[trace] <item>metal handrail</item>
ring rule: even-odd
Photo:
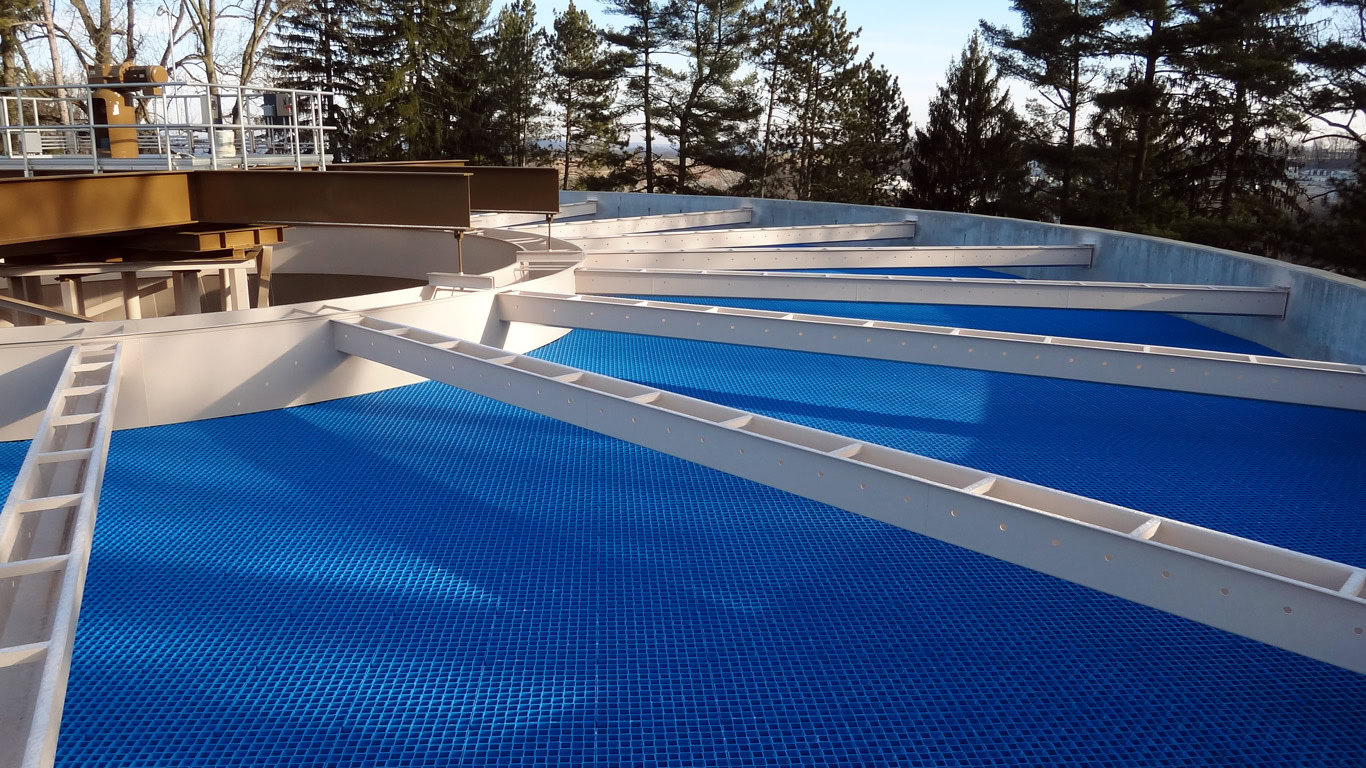
[[[92,173],[102,173],[108,163],[101,161],[95,131],[119,128],[155,132],[158,149],[164,152],[167,170],[175,170],[177,149],[173,134],[181,134],[185,149],[181,156],[195,157],[196,137],[201,131],[207,135],[207,152],[210,168],[219,169],[222,159],[215,131],[234,131],[241,153],[227,164],[231,167],[251,168],[257,139],[252,133],[265,132],[267,145],[284,151],[266,153],[290,156],[297,171],[304,167],[305,154],[310,155],[309,164],[326,171],[327,135],[338,128],[324,125],[323,99],[333,94],[320,90],[198,83],[180,81],[163,83],[90,83],[65,86],[69,96],[46,95],[55,86],[43,85],[0,86],[0,157],[14,159],[11,136],[19,135],[19,156],[25,177],[33,175],[34,157],[45,156],[40,140],[38,153],[30,153],[24,145],[27,136],[46,133],[85,135],[89,140],[90,154],[69,151],[80,148],[81,141],[67,142],[65,156],[76,158],[90,157]],[[150,88],[160,89],[158,94],[132,96],[147,105],[149,115],[160,112],[159,118],[150,117],[146,123],[118,124],[92,122],[95,112],[94,91],[100,89],[141,91]],[[252,122],[250,101],[271,94],[287,95],[294,109],[280,122]],[[86,122],[63,124],[41,124],[40,108],[45,104],[78,103],[84,107]],[[234,101],[235,122],[222,121],[222,101],[210,106],[212,99]],[[189,116],[193,104],[208,120],[171,119],[176,109]],[[10,103],[17,105],[18,124],[9,121]],[[311,99],[306,110],[299,111],[304,98]],[[312,136],[306,152],[305,134]],[[192,93],[176,92],[181,89],[192,89]]]

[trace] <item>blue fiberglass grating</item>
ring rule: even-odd
[[[59,746],[59,765],[1011,765],[1186,766],[1194,764],[1359,766],[1366,749],[1366,678],[704,468],[432,383],[311,406],[114,434]],[[1362,414],[921,366],[578,331],[534,354],[1065,488],[1364,565],[1366,534],[1360,521]],[[23,443],[0,444],[0,468],[17,467]]]

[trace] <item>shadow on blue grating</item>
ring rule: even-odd
[[[1193,764],[1361,766],[1366,749],[1366,678],[827,507],[433,383],[313,406],[114,434],[57,758],[60,765],[1005,765],[1188,766]],[[1351,562],[1366,565],[1361,458],[1366,415],[998,374],[577,331],[535,354]],[[23,444],[0,445],[4,466],[17,466]]]

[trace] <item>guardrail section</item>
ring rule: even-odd
[[[599,219],[555,225],[553,235],[562,239],[571,239],[583,237],[596,237],[646,232],[658,232],[672,230],[684,230],[733,224],[749,224],[752,220],[753,211],[749,208],[712,211]],[[523,225],[516,229],[529,229],[532,225]]]
[[[621,294],[867,302],[1142,311],[1283,317],[1290,292],[1285,288],[1003,279],[809,273],[690,270],[581,268],[575,272],[577,293]]]
[[[499,294],[496,304],[503,321],[687,339],[981,370],[1362,411],[1366,411],[1366,368],[1356,365],[1073,338],[724,307],[591,296],[512,291]]]
[[[1361,673],[1366,673],[1366,604],[1362,569],[925,457],[404,325],[362,317],[354,322],[332,320],[338,350],[821,502]]]
[[[119,378],[120,345],[73,345],[46,411],[0,515],[0,766],[49,767],[54,759],[66,683],[110,437]]]

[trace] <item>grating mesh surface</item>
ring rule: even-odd
[[[434,383],[312,406],[114,434],[57,758],[60,766],[237,765],[1090,765],[1105,766],[1276,765],[1360,766],[1366,750],[1366,678]],[[1361,414],[928,367],[577,331],[537,355],[1146,509],[1354,563],[1366,564]],[[0,469],[13,473],[24,445],[1,444]]]

